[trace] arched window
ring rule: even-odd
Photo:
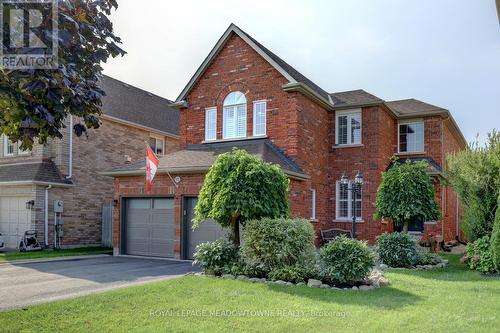
[[[247,119],[247,108],[246,99],[244,94],[238,91],[228,94],[224,100],[223,109],[223,139],[246,137]]]

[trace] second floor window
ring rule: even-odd
[[[423,121],[413,121],[409,122],[399,123],[399,152],[404,153],[416,153],[424,151],[424,125]]]
[[[224,101],[223,114],[223,139],[238,138],[246,137],[247,119],[247,108],[245,95],[238,91],[236,92],[232,92],[226,97]]]
[[[4,147],[4,156],[13,156],[15,151],[15,143],[11,142],[8,137],[4,135],[4,143],[3,141]]]
[[[6,157],[18,156],[29,155],[31,154],[31,150],[22,150],[21,147],[21,142],[13,142],[5,135],[4,134],[1,138],[1,142],[3,145],[3,156]],[[0,154],[2,153],[0,150]]]
[[[207,141],[216,139],[217,114],[217,109],[214,107],[210,108],[205,109],[205,140]]]
[[[149,142],[149,144],[151,148],[156,155],[164,155],[164,148],[165,144],[164,139],[157,137],[150,137]]]
[[[256,136],[261,136],[266,135],[266,110],[267,108],[266,101],[256,101],[253,106],[254,110],[253,111],[253,135]]]
[[[341,112],[337,112],[336,117],[336,145],[348,145],[361,144],[361,110],[357,110],[355,111]]]

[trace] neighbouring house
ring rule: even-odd
[[[99,174],[100,171],[130,162],[144,161],[146,142],[150,144],[157,154],[161,156],[179,149],[179,110],[171,107],[171,101],[104,75],[102,79],[102,87],[107,94],[103,99],[101,122],[100,128],[95,130],[90,129],[87,134],[77,138],[73,133],[71,124],[78,121],[76,117],[68,118],[62,139],[52,139],[45,145],[36,144],[31,151],[21,151],[17,142],[11,142],[4,134],[0,139],[0,232],[3,236],[7,247],[16,248],[25,230],[37,230],[39,241],[47,246],[54,246],[54,204],[56,200],[62,201],[62,213],[58,213],[58,219],[62,217],[62,226],[59,233],[62,246],[91,245],[101,244],[101,214],[103,205],[109,205],[113,199],[113,179]]]
[[[351,193],[338,185],[343,173],[352,178],[359,170],[364,176],[365,182],[362,194],[355,200],[358,237],[373,243],[377,235],[395,229],[390,221],[377,221],[373,219],[375,198],[382,174],[389,166],[394,155],[404,159],[426,159],[435,183],[436,197],[441,206],[443,221],[412,221],[410,230],[418,235],[427,232],[441,235],[448,241],[458,234],[459,212],[455,193],[441,181],[446,154],[466,147],[466,141],[448,110],[414,99],[387,102],[363,90],[328,93],[236,26],[231,24],[178,97],[174,105],[180,109],[180,151],[162,157],[151,195],[145,195],[144,166],[140,163],[127,165],[110,170],[104,173],[115,177],[115,188],[114,253],[120,254],[150,255],[191,259],[194,247],[200,242],[212,240],[221,235],[221,230],[214,222],[208,221],[195,230],[191,230],[191,220],[197,196],[207,171],[220,153],[239,147],[267,161],[279,164],[291,180],[289,194],[292,214],[309,219],[317,232],[331,228],[350,229],[353,211]]]

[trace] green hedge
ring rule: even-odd
[[[290,219],[280,218],[276,219],[264,218],[263,219],[250,221],[246,224],[243,235],[243,243],[241,249],[242,260],[255,271],[262,272],[265,276],[274,271],[299,265],[307,266],[307,264],[314,261],[315,254],[314,245],[315,234],[312,225],[308,220],[302,219]]]

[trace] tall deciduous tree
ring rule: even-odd
[[[65,118],[70,115],[76,116],[78,120],[73,129],[77,135],[81,135],[86,129],[99,127],[99,116],[101,112],[101,98],[105,93],[99,87],[98,82],[102,70],[101,63],[112,57],[126,54],[118,45],[121,39],[113,34],[113,25],[108,18],[113,8],[117,9],[117,2],[113,0],[58,0],[58,68],[53,70],[44,69],[10,70],[3,68],[0,71],[0,134],[4,133],[13,141],[21,141],[21,149],[30,149],[36,140],[43,144],[50,138],[61,138]],[[44,20],[38,30],[38,37],[48,46],[53,37],[50,20]],[[28,20],[28,15],[23,19]]]
[[[243,150],[235,149],[233,151],[219,155],[217,159],[207,174],[203,185],[200,191],[197,206],[195,207],[194,228],[208,218],[213,219],[224,227],[230,227],[232,231],[232,237],[235,244],[239,245],[239,228],[240,224],[244,225],[246,221],[265,217],[272,218],[287,217],[289,213],[288,190],[289,181],[287,177],[278,166],[262,161]]]
[[[485,236],[491,235],[492,230],[498,205],[497,199],[500,194],[500,133],[494,130],[488,134],[486,146],[481,146],[476,142],[471,144],[468,149],[452,154],[447,157],[447,163],[446,178],[457,194],[464,208],[463,220],[462,227],[469,241],[474,241]]]
[[[396,225],[403,225],[403,231],[407,232],[409,222],[414,219],[420,219],[426,221],[440,219],[441,215],[438,205],[435,199],[435,191],[433,186],[431,177],[427,174],[428,163],[425,161],[417,161],[415,162],[407,161],[401,164],[396,161],[393,167],[383,173],[382,180],[377,193],[375,218],[385,218],[393,220]]]

